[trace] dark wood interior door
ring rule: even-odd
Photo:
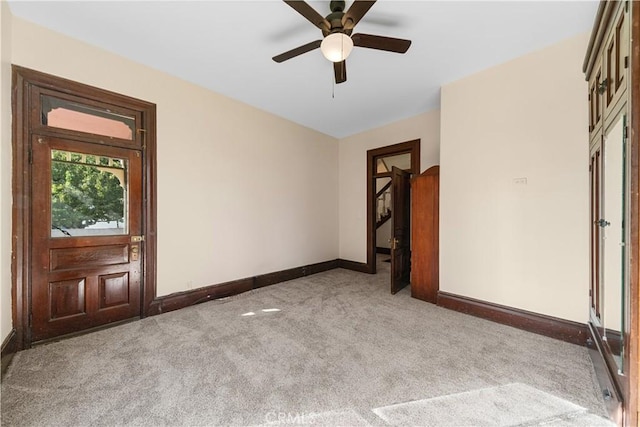
[[[32,153],[33,157],[31,198],[32,202],[32,262],[31,329],[33,341],[38,341],[139,316],[141,307],[142,213],[142,159],[140,150],[114,147],[36,134],[32,138]]]
[[[433,166],[421,174],[412,178],[411,183],[411,276],[410,280],[412,297],[436,304],[439,287],[439,166]]]
[[[396,167],[392,167],[392,233],[391,256],[391,293],[394,294],[409,284],[410,278],[411,259],[410,244],[410,173]]]

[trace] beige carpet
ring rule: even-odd
[[[441,427],[474,426],[540,426],[554,423],[583,421],[590,426],[616,426],[613,422],[588,414],[585,408],[536,389],[524,384],[515,383],[502,386],[498,386],[416,401],[402,403],[380,408],[376,408],[372,411],[389,425],[399,426],[418,425]]]
[[[480,394],[474,398],[484,411],[472,411],[477,419],[467,419],[464,400],[456,402],[460,394],[518,384],[526,391],[547,398],[567,410],[542,417],[552,425],[573,425],[577,422],[603,422],[604,409],[588,354],[584,348],[454,312],[409,297],[408,288],[393,297],[388,291],[388,264],[381,263],[381,274],[373,276],[339,269],[257,290],[221,301],[214,301],[87,335],[39,347],[17,354],[2,384],[2,426],[177,425],[373,425],[404,424],[435,425],[450,424],[488,425],[482,421],[497,419],[504,425],[532,425],[541,420],[523,417],[527,404],[510,415],[499,405],[483,405]],[[406,411],[409,402],[422,402],[417,411]],[[443,415],[437,400],[451,406]],[[389,409],[405,406],[405,416]],[[520,399],[505,405],[523,405]],[[495,394],[484,403],[505,394]]]

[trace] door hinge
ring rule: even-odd
[[[32,151],[30,148],[28,151],[28,162],[29,164],[33,164],[33,156]]]
[[[623,138],[626,139],[628,138],[628,126],[625,126],[624,129],[623,134]]]
[[[141,135],[142,149],[146,149],[146,136],[147,130],[142,128],[135,130]]]
[[[624,68],[628,68],[629,66],[629,56],[625,56],[624,61]]]
[[[629,10],[629,0],[626,0],[625,3],[625,12],[628,12]]]
[[[33,316],[31,312],[29,315],[28,323],[30,328],[32,327],[33,320]]]

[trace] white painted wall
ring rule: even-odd
[[[390,240],[392,233],[391,225],[392,221],[391,219],[381,225],[376,231],[376,247],[391,249]]]
[[[4,341],[13,329],[11,305],[11,226],[12,216],[11,181],[12,177],[11,110],[11,38],[12,16],[6,1],[0,1],[0,134],[0,192],[1,196],[0,201],[0,343]]]
[[[588,320],[588,276],[589,272],[587,86],[580,68],[589,37],[586,33],[444,86],[441,93],[440,288],[444,291],[584,323]],[[527,185],[513,183],[515,178],[526,178]]]
[[[434,165],[439,164],[440,114],[439,110],[434,110],[384,126],[344,138],[339,141],[339,232],[340,258],[358,262],[366,262],[366,172],[367,150],[378,148],[417,139],[421,139],[421,159],[420,164],[421,172]]]
[[[337,258],[338,250],[338,141],[333,138],[76,40],[14,17],[13,21],[12,60],[16,64],[152,102],[157,105],[158,139],[158,271],[157,292],[159,296],[189,289]]]

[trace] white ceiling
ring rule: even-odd
[[[358,32],[410,39],[413,43],[405,55],[355,47],[347,62],[347,82],[334,86],[332,65],[316,50],[277,65],[270,57],[322,37],[321,32],[286,4],[276,0],[250,1],[50,1],[9,0],[12,14],[158,69],[335,137],[343,137],[440,107],[440,86],[452,81],[591,29],[598,5],[597,1],[516,1],[488,2],[379,0],[356,27],[354,33]],[[311,5],[323,16],[329,13],[329,1],[310,1]]]

